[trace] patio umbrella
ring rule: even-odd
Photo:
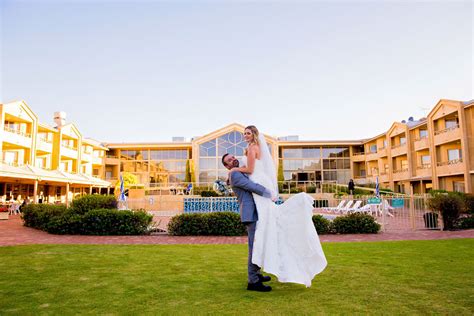
[[[375,190],[375,194],[378,199],[380,196],[379,183],[379,179],[377,175],[376,179]]]
[[[120,190],[119,201],[125,202],[126,201],[126,197],[124,187],[124,183],[122,175],[120,175]]]

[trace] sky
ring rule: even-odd
[[[301,140],[356,140],[375,136],[388,130],[394,121],[425,116],[440,99],[473,100],[474,6],[472,1],[330,1],[104,1],[20,1],[0,0],[1,75],[0,86],[0,103],[24,99],[43,122],[52,125],[54,111],[66,111],[68,122],[74,122],[84,136],[107,142],[169,142],[173,136],[193,137],[206,134],[235,122],[244,125],[256,125],[261,132],[274,136],[299,135]]]

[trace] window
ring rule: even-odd
[[[9,164],[13,164],[17,162],[18,152],[12,152],[6,151],[3,156],[4,160],[5,163]]]
[[[400,145],[402,145],[406,144],[406,137],[400,137]]]
[[[458,123],[457,119],[449,119],[445,121],[445,125],[446,129],[453,128],[454,128],[458,127]]]
[[[421,156],[421,163],[423,166],[427,166],[430,165],[431,161],[431,159],[429,155],[423,155],[425,156]]]
[[[457,161],[461,159],[461,150],[459,149],[450,149],[452,150],[448,150],[448,161],[452,162],[453,161]]]
[[[428,136],[428,131],[426,130],[419,130],[419,137],[420,139],[427,138]]]
[[[385,138],[383,141],[383,147],[386,148],[387,146],[387,141]]]
[[[370,145],[369,149],[370,153],[377,153],[377,145],[375,144],[371,144],[373,145]]]
[[[408,170],[408,160],[401,160],[401,170]]]
[[[456,192],[460,192],[464,193],[465,191],[465,189],[464,182],[462,182],[454,181],[453,184],[453,191]]]

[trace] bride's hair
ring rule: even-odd
[[[245,130],[249,130],[251,131],[253,136],[253,141],[248,145],[255,144],[260,145],[259,142],[259,132],[257,128],[253,125],[250,125],[246,127]]]
[[[253,125],[248,125],[244,130],[244,131],[247,130],[251,131],[253,138],[252,142],[250,142],[248,146],[245,150],[244,154],[247,155],[248,151],[248,147],[253,144],[255,144],[260,145],[259,140],[259,132],[257,128]]]

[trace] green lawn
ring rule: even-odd
[[[246,245],[60,245],[47,245],[0,247],[0,315],[69,314],[248,314],[264,313],[285,314],[429,314],[474,315],[474,239],[457,240],[356,243],[323,243],[329,264],[326,270],[315,278],[310,289],[300,285],[270,282],[274,289],[271,293],[246,292]]]

